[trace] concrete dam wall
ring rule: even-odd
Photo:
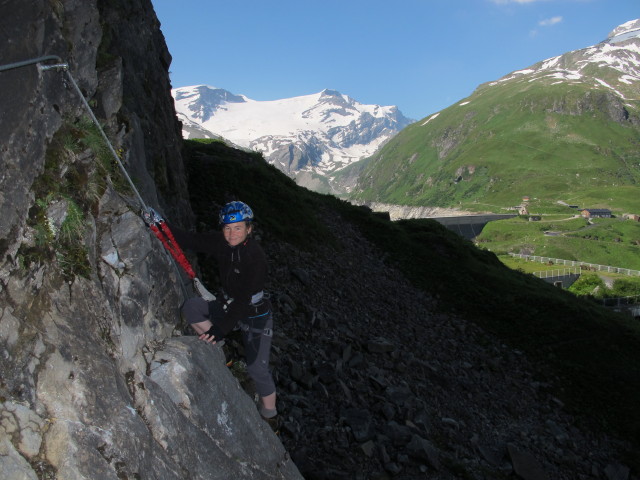
[[[442,224],[442,225],[467,239],[471,240],[477,236],[488,222],[498,220],[515,217],[518,214],[493,214],[489,213],[479,214],[475,212],[465,211],[453,208],[418,206],[394,205],[374,202],[366,205],[376,212],[387,212],[391,221],[406,219],[416,219],[427,218],[432,219]]]
[[[471,240],[480,234],[485,225],[491,221],[516,217],[516,214],[483,214],[479,215],[471,215],[444,217],[427,217],[438,222],[450,230],[451,230],[469,240]]]

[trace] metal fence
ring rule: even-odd
[[[635,295],[637,296],[633,296],[610,298],[605,298],[601,300],[604,306],[611,307],[619,307],[632,305],[636,305],[640,304],[640,295]]]
[[[601,265],[583,262],[538,256],[510,253],[508,254],[514,257],[537,262],[558,265],[577,267],[581,270],[597,271],[611,273],[616,273],[631,276],[640,276],[640,271],[625,268]]]
[[[554,269],[542,271],[535,272],[531,273],[538,278],[546,278],[559,277],[571,275],[580,275],[583,271],[578,267],[571,267],[573,268],[558,269]]]
[[[590,270],[611,272],[634,276],[640,276],[640,271],[573,261],[538,256],[515,254],[509,254],[515,257],[533,261],[538,261],[542,263],[565,264],[574,265],[568,268],[554,269],[534,272],[531,274],[541,279],[556,279],[565,278],[574,275],[578,276],[585,272],[585,266]],[[640,294],[633,296],[604,298],[596,300],[604,306],[619,311],[625,311],[637,318],[640,314]]]

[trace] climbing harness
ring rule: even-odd
[[[215,300],[215,296],[206,289],[202,283],[196,276],[194,271],[163,218],[151,208],[147,206],[125,168],[120,158],[116,152],[76,82],[69,71],[69,64],[62,61],[60,57],[53,55],[50,55],[4,65],[0,65],[0,72],[35,64],[40,72],[51,70],[62,70],[80,98],[91,119],[96,126],[120,170],[137,198],[140,205],[143,219],[173,258],[184,270],[192,281],[196,292],[204,299],[208,301]],[[44,64],[52,61],[56,63],[50,64]]]
[[[253,327],[248,324],[243,322],[239,322],[238,325],[240,330],[246,333],[250,332],[254,334],[263,335],[268,337],[272,337],[273,332],[272,328],[264,327],[266,328],[257,328]],[[267,312],[261,316],[269,315],[272,312]],[[256,317],[249,317],[252,318],[258,318]]]
[[[268,316],[272,314],[270,310],[264,313],[247,317],[247,322],[240,321],[238,324],[239,329],[243,331],[246,335],[250,332],[254,334],[264,335],[265,336],[270,337],[274,334],[272,329],[263,325],[262,327],[257,327],[253,324],[266,321]],[[260,291],[252,296],[250,304],[255,307],[257,312],[257,307],[262,304],[263,298],[268,298],[270,294]]]

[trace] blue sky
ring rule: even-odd
[[[618,25],[640,17],[640,0],[252,0],[152,0],[173,60],[170,70],[172,87],[206,84],[257,100],[273,100],[316,93],[326,88],[337,90],[365,104],[397,105],[404,115],[417,120],[440,110],[471,94],[477,86],[550,57],[598,43]]]

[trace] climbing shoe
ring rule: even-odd
[[[271,428],[273,432],[277,435],[279,435],[281,427],[281,422],[280,417],[281,416],[277,415],[270,418],[261,417]]]

